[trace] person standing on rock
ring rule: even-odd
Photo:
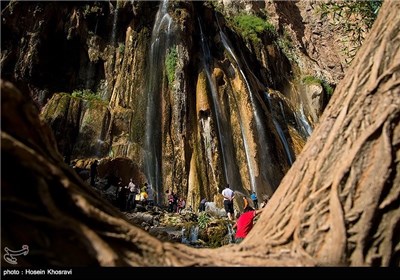
[[[126,205],[126,209],[127,211],[134,210],[136,206],[136,204],[135,197],[137,193],[136,189],[136,185],[133,183],[133,179],[131,178],[130,177],[130,181],[127,188],[128,188],[128,196]]]
[[[91,164],[90,169],[90,184],[91,186],[95,186],[95,181],[97,174],[98,160],[96,160]]]
[[[224,207],[227,214],[229,220],[233,220],[234,218],[234,213],[233,200],[235,196],[234,192],[230,189],[230,185],[228,183],[225,188],[222,192],[222,194],[224,198]]]
[[[258,200],[257,195],[255,191],[253,191],[250,197],[252,199],[253,203],[255,209],[258,209]]]
[[[205,199],[204,197],[200,202],[199,208],[199,212],[201,212],[205,211],[205,205],[207,201],[206,197]]]
[[[168,195],[168,212],[172,213],[174,209],[174,199],[175,195],[173,191],[171,191]]]
[[[244,195],[243,197],[243,201],[244,205],[243,208],[244,210],[247,206],[248,208],[249,203],[246,197]]]

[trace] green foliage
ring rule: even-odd
[[[334,91],[334,87],[333,89],[325,80],[322,80],[321,84],[323,88],[326,93],[326,94],[331,95],[332,95]]]
[[[344,19],[350,21],[357,20],[361,20],[366,26],[369,30],[371,28],[376,18],[383,1],[329,1],[325,3],[320,3],[321,14],[323,17],[331,14],[334,19]]]
[[[74,90],[71,95],[73,97],[81,98],[87,100],[93,100],[98,98],[98,96],[90,90],[86,89],[82,89],[84,90]]]
[[[320,84],[326,93],[326,94],[331,95],[332,95],[334,90],[325,80],[317,78],[318,77],[310,76],[305,76],[304,78],[303,76],[302,82],[307,85],[316,84]]]
[[[120,54],[123,54],[125,50],[125,44],[123,43],[119,43],[118,50]]]
[[[103,101],[100,96],[95,93],[94,94],[91,90],[85,89],[81,90],[74,90],[71,95],[72,97],[79,98],[89,101]]]
[[[294,48],[292,40],[288,32],[283,28],[283,36],[279,36],[276,41],[276,42],[279,47],[289,60],[295,60],[294,57],[293,50]]]
[[[170,85],[171,86],[172,86],[174,81],[175,75],[175,70],[177,65],[178,57],[178,56],[176,48],[172,48],[168,50],[165,60],[165,64],[166,68],[168,81]]]
[[[208,224],[210,221],[210,217],[207,213],[203,211],[203,212],[200,213],[198,217],[198,224],[201,229],[203,229],[207,228]]]
[[[258,35],[266,32],[273,36],[277,35],[275,29],[273,25],[267,21],[259,17],[252,15],[242,14],[244,15],[239,15],[234,17],[233,21],[234,21],[236,27],[241,34],[243,38],[249,39],[255,42],[262,42],[258,36]]]
[[[321,16],[324,17],[330,16],[332,19],[332,24],[336,26],[340,25],[340,27],[345,29],[346,33],[348,33],[349,40],[353,47],[345,47],[343,50],[351,59],[355,56],[356,52],[364,41],[366,35],[371,28],[376,18],[383,1],[357,1],[353,0],[349,1],[334,1],[333,0],[326,2],[321,2],[319,5]]]
[[[316,84],[321,84],[321,80],[313,76],[305,76],[304,78],[303,76],[302,82],[307,85]]]

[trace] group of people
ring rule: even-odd
[[[173,212],[180,213],[186,206],[186,202],[184,198],[183,197],[179,197],[178,194],[177,194],[172,191],[167,190],[167,194],[168,208],[168,212],[173,213]]]
[[[107,181],[105,187],[104,185],[104,190],[106,190],[113,185],[117,186],[115,195],[117,205],[121,211],[130,211],[135,209],[137,204],[141,204],[143,206],[149,205],[154,207],[154,192],[151,186],[147,183],[141,188],[134,183],[132,177],[127,185],[123,186],[123,182],[121,177],[118,177],[112,174],[106,176]],[[99,164],[99,160],[94,160],[90,166],[90,185],[95,186],[98,173],[97,169]]]
[[[243,196],[244,208],[243,212],[238,218],[236,222],[233,227],[233,229],[236,229],[235,238],[235,243],[240,243],[248,234],[253,227],[256,216],[260,214],[264,209],[269,199],[268,195],[263,195],[263,201],[258,210],[258,200],[257,195],[254,190],[250,196],[253,203],[254,208],[249,205],[247,198]],[[230,187],[228,183],[225,188],[221,191],[224,199],[224,207],[227,214],[229,220],[234,220],[234,212],[233,201],[235,197],[235,193]]]
[[[151,186],[146,183],[141,189],[133,183],[133,179],[131,178],[127,186],[122,186],[122,179],[119,178],[116,195],[117,203],[121,210],[130,211],[136,208],[137,203],[145,206],[148,205],[154,205],[154,195]],[[240,243],[245,238],[252,228],[254,223],[254,219],[262,212],[269,199],[267,195],[262,196],[264,197],[259,209],[258,204],[258,198],[256,192],[254,191],[249,195],[254,207],[254,208],[250,206],[245,196],[243,196],[243,213],[238,218],[233,227],[236,231],[235,238],[235,243]],[[231,189],[228,183],[221,193],[223,197],[224,208],[227,214],[228,219],[232,221],[235,219],[234,210],[234,204],[235,192]],[[184,198],[180,197],[172,191],[167,190],[168,212],[174,212],[179,213],[186,207],[186,202]],[[90,170],[90,184],[95,187],[95,180],[97,173],[98,162],[96,159],[92,164]],[[205,211],[206,198],[202,198],[199,207],[199,212]],[[107,183],[108,186],[111,185]]]
[[[154,192],[150,185],[146,182],[142,188],[133,183],[133,179],[131,177],[129,184],[123,187],[122,180],[119,181],[116,192],[116,198],[117,204],[121,211],[131,211],[135,209],[138,204],[144,206],[148,205],[150,206],[154,206]]]

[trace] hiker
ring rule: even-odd
[[[127,211],[134,210],[136,206],[135,196],[137,193],[136,188],[136,186],[133,182],[131,177],[130,180],[130,181],[127,187],[128,189],[128,196],[126,204],[126,209]]]
[[[253,191],[250,197],[253,202],[254,208],[257,209],[258,209],[258,200],[257,195],[255,191]]]
[[[171,191],[170,193],[169,191],[168,198],[168,212],[172,213],[174,208],[174,199],[175,195],[173,191]]]
[[[222,194],[224,198],[224,207],[227,214],[229,220],[233,220],[234,218],[234,213],[233,200],[235,196],[234,192],[230,189],[230,185],[228,183],[225,188],[222,192]]]
[[[261,213],[264,209],[260,209],[256,210],[253,208],[249,206],[248,206],[243,210],[245,211],[241,214],[236,223],[233,227],[233,229],[236,229],[235,240],[236,243],[240,243],[248,234],[253,227],[254,220],[257,215]]]

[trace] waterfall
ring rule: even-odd
[[[277,131],[282,144],[283,144],[285,152],[286,152],[287,158],[289,162],[289,165],[292,165],[293,163],[293,159],[290,150],[288,142],[287,142],[286,138],[282,129],[278,123],[275,119],[274,117],[273,119],[273,123]]]
[[[181,235],[182,233],[181,242],[181,243],[188,244],[196,244],[196,243],[198,240],[199,226],[197,225],[192,225],[189,230],[189,235],[187,239],[186,234],[186,229],[184,228],[182,228]]]
[[[200,123],[202,128],[201,133],[204,140],[204,147],[205,145],[207,163],[208,163],[211,169],[212,174],[214,181],[216,181],[214,169],[212,161],[212,152],[214,148],[213,145],[211,133],[211,126],[210,121],[211,121],[210,117],[205,118],[201,118]]]
[[[210,118],[205,118],[207,119],[201,118],[200,122],[202,127],[202,132],[201,132],[204,139],[206,152],[206,157],[208,162],[212,169],[212,142],[211,131]]]
[[[188,239],[186,237],[186,229],[184,228],[182,228],[181,233],[181,243],[185,244],[189,244]]]
[[[300,109],[299,110],[295,112],[295,117],[300,130],[307,139],[311,134],[313,130],[306,117],[304,111],[303,105],[301,102],[300,107]]]
[[[152,32],[151,43],[148,59],[148,63],[146,77],[147,77],[146,84],[147,104],[146,113],[145,148],[145,159],[144,157],[145,170],[148,182],[154,187],[157,194],[157,202],[160,203],[163,196],[162,186],[161,157],[162,150],[161,116],[162,110],[161,105],[162,87],[162,83],[165,55],[170,43],[169,39],[171,31],[172,19],[168,13],[168,0],[164,0],[158,10]]]
[[[292,155],[290,150],[289,145],[287,141],[283,131],[281,127],[272,114],[272,120],[275,128],[278,134],[282,144],[286,153],[287,158],[290,166],[291,165],[293,164],[293,160]],[[270,94],[266,92],[264,92],[264,96],[265,95],[271,112],[273,112],[273,109]],[[282,104],[283,103],[279,102],[280,108],[284,118],[285,118],[284,112],[283,109]]]
[[[196,226],[192,226],[190,230],[189,241],[192,243],[196,243],[198,239],[199,226],[197,224]]]
[[[212,77],[211,72],[211,56],[210,51],[203,32],[202,25],[199,17],[198,20],[199,28],[200,30],[201,44],[203,55],[203,66],[205,70],[208,83],[210,88],[211,94],[213,114],[215,117],[218,136],[220,143],[224,175],[227,182],[240,182],[240,178],[238,178],[239,171],[236,167],[234,153],[233,148],[233,144],[232,133],[226,119],[226,117],[222,109],[221,102],[219,101],[218,94],[215,81]]]
[[[283,106],[281,101],[279,101],[279,105],[280,107],[281,113],[284,119],[284,122],[287,123],[287,121],[284,111]]]
[[[220,28],[220,34],[223,45],[233,59],[246,85],[249,96],[250,102],[253,109],[254,114],[254,118],[256,126],[256,138],[260,143],[257,147],[259,156],[258,161],[259,166],[264,168],[268,168],[270,162],[267,158],[268,153],[267,142],[267,138],[265,133],[265,129],[262,122],[261,114],[255,101],[255,96],[252,90],[249,82],[230,44],[229,40]],[[255,179],[255,175],[254,173],[257,168],[254,163],[254,161],[250,157],[249,145],[249,141],[244,131],[244,125],[241,120],[240,127],[241,125],[242,134],[246,156],[251,182],[251,187],[252,191],[257,191],[258,185]],[[264,181],[269,183],[270,186],[269,178],[267,178],[265,172],[259,171],[260,175]]]
[[[95,85],[96,71],[96,65],[92,60],[91,62],[90,57],[88,57],[88,65],[86,75],[85,89],[91,90],[92,92]],[[96,21],[95,28],[93,33],[93,37],[95,37],[97,35],[97,31],[98,27],[99,17],[96,17]]]
[[[116,42],[117,19],[118,21],[118,1],[117,1],[114,8],[113,15],[113,22],[111,38],[111,43],[114,47]],[[110,5],[112,5],[111,3]]]
[[[234,237],[235,231],[234,231],[230,222],[227,223],[228,235],[229,239],[229,243],[235,243],[235,239]]]
[[[96,138],[95,149],[95,154],[97,157],[101,157],[102,153],[101,154],[102,147],[105,143],[104,140],[103,140],[99,138],[97,140]]]
[[[251,183],[251,190],[255,190],[256,186],[255,181],[254,169],[253,162],[250,158],[250,154],[248,140],[244,131],[243,125],[241,120],[240,124],[241,131],[243,140],[246,158],[250,177]],[[238,63],[235,55],[229,45],[227,39],[225,35],[222,31],[220,31],[220,35],[224,46],[227,51],[228,51],[235,61],[237,63]],[[239,70],[242,75],[243,77],[244,75],[241,69],[240,68],[238,64],[238,66]],[[239,115],[239,117],[240,121],[241,119]],[[246,79],[246,83],[247,85],[247,81]],[[252,98],[251,101],[252,103]]]

